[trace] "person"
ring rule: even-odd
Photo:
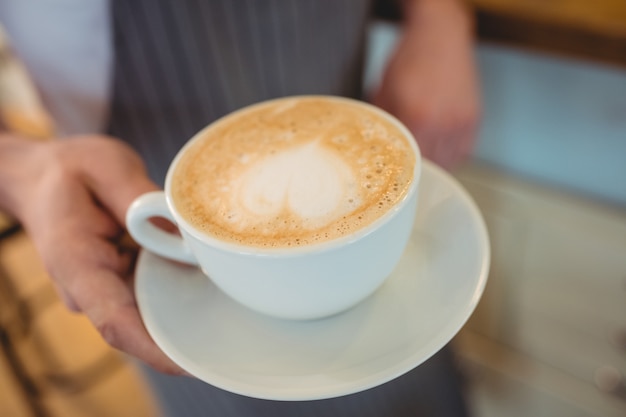
[[[391,383],[391,388],[362,395],[352,402],[342,398],[310,404],[278,404],[238,396],[176,376],[184,373],[154,343],[143,326],[132,289],[134,252],[119,247],[127,207],[138,195],[160,188],[167,166],[180,146],[202,126],[242,106],[273,97],[300,94],[332,94],[362,98],[362,76],[367,26],[372,5],[370,0],[265,0],[176,0],[98,0],[83,2],[65,0],[35,5],[17,1],[0,3],[0,21],[11,36],[17,54],[27,63],[58,126],[58,140],[38,141],[6,132],[0,133],[0,209],[15,217],[31,237],[62,300],[71,309],[86,315],[109,344],[150,366],[149,375],[163,395],[176,386],[191,396],[208,398],[209,408],[217,415],[279,415],[286,410],[297,415],[379,415],[391,410],[411,414],[417,401],[413,372]],[[403,0],[403,32],[371,101],[397,116],[413,132],[425,157],[451,170],[471,153],[480,119],[480,95],[473,53],[472,20],[462,0]],[[44,27],[52,27],[58,36],[43,36]],[[179,408],[172,415],[188,415]],[[56,40],[68,41],[64,44],[49,45]]]

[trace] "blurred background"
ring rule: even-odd
[[[473,160],[454,174],[475,198],[486,220],[492,244],[492,265],[486,292],[476,312],[454,341],[472,414],[477,417],[506,416],[626,416],[626,3],[622,0],[470,0],[475,8],[479,41],[476,52],[479,61],[485,107],[482,131]],[[85,319],[67,312],[58,301],[28,239],[9,223],[0,225],[0,416],[15,417],[46,416],[158,416],[154,401],[132,364],[107,348]],[[397,37],[399,29],[392,14],[372,26],[365,87],[374,86]]]
[[[570,0],[475,0],[479,44],[477,48],[485,108],[483,127],[473,162],[456,174],[478,203],[486,220],[492,244],[492,266],[485,294],[473,317],[455,340],[457,353],[467,379],[467,396],[475,417],[510,416],[626,416],[626,2],[607,0],[588,1]],[[394,26],[383,22],[376,27],[369,82],[375,83],[378,68],[394,38]]]

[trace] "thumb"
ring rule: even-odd
[[[126,212],[132,201],[142,194],[160,189],[148,176],[145,166],[139,155],[129,145],[114,139],[106,138],[106,140],[96,141],[92,145],[98,149],[92,151],[89,155],[97,155],[96,160],[85,159],[82,168],[90,187],[96,198],[114,217],[122,226],[125,222]]]

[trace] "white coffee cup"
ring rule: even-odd
[[[166,258],[196,265],[225,293],[248,308],[271,316],[288,319],[315,319],[339,313],[355,305],[376,291],[391,273],[403,253],[411,232],[416,211],[421,165],[420,152],[411,133],[394,117],[371,105],[344,98],[316,96],[306,96],[274,100],[245,108],[215,122],[195,135],[180,151],[168,169],[164,191],[148,193],[137,198],[128,209],[126,220],[129,232],[138,243],[146,249]],[[286,103],[287,99],[297,103],[308,100],[349,105],[374,115],[392,125],[407,144],[414,158],[414,164],[404,195],[375,220],[344,235],[324,241],[289,247],[262,247],[234,242],[206,233],[183,216],[175,203],[172,189],[173,175],[185,154],[197,151],[196,142],[206,140],[207,135],[215,125],[246,116],[262,106]],[[176,223],[181,236],[167,233],[153,225],[149,218],[164,217]]]

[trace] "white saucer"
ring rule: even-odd
[[[253,312],[229,299],[195,268],[180,266],[143,250],[139,260],[136,275],[136,290],[139,307],[147,329],[160,348],[182,368],[203,381],[226,390],[252,397],[279,400],[307,400],[334,397],[361,391],[384,383],[416,367],[435,353],[454,336],[470,316],[479,300],[486,282],[490,258],[489,242],[484,222],[474,202],[450,175],[430,163],[425,163],[421,181],[417,216],[413,234],[401,261],[386,283],[371,297],[351,310],[327,319],[312,321],[289,321],[270,318]]]

